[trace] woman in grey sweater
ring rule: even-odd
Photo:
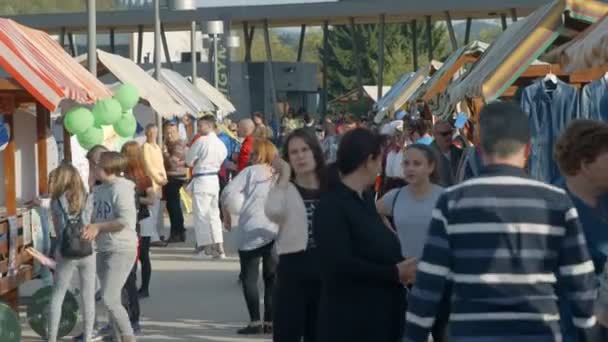
[[[58,251],[56,256],[57,266],[56,280],[49,309],[48,332],[48,342],[56,342],[61,317],[62,305],[73,275],[74,271],[78,271],[80,279],[84,320],[84,342],[90,342],[92,337],[95,318],[95,276],[96,268],[95,253],[81,258],[66,258]],[[73,218],[80,216],[84,225],[89,225],[92,211],[92,197],[88,197],[84,184],[78,172],[72,165],[63,164],[51,172],[49,186],[52,200],[51,205],[52,218],[59,242],[63,237],[63,229],[66,225],[66,217]]]
[[[239,215],[238,230],[238,244],[241,269],[241,278],[243,290],[251,321],[248,326],[238,331],[239,334],[259,334],[272,332],[272,295],[275,275],[276,263],[273,253],[275,239],[279,228],[266,217],[264,210],[269,191],[273,183],[273,171],[271,165],[272,161],[278,156],[277,148],[267,139],[259,139],[254,142],[252,154],[250,158],[253,165],[244,169],[224,190],[221,202],[224,206],[225,212],[234,215]],[[261,321],[258,286],[259,268],[260,261],[262,259],[264,284],[264,325]],[[226,215],[224,222],[227,229],[231,229],[230,215]]]
[[[125,342],[135,341],[134,333],[127,312],[121,303],[121,290],[124,285],[136,259],[138,241],[136,231],[135,184],[120,176],[124,171],[126,166],[126,160],[119,152],[105,152],[101,154],[99,162],[92,171],[101,184],[95,187],[93,194],[94,200],[93,224],[88,225],[83,234],[84,238],[91,241],[95,240],[97,245],[97,270],[100,281],[103,301],[108,310],[115,334],[115,339]]]

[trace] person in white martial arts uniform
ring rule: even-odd
[[[197,127],[200,137],[194,142],[188,151],[186,157],[187,164],[193,168],[192,179],[188,187],[192,194],[193,206],[194,227],[198,251],[196,257],[202,259],[210,257],[215,258],[224,258],[222,224],[220,216],[219,201],[220,189],[218,173],[228,153],[226,147],[216,134],[216,120],[214,116],[208,115],[198,119]]]

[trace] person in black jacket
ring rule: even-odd
[[[374,182],[377,174],[381,171],[383,138],[367,129],[356,129],[344,136],[339,148],[337,166],[341,175],[340,182],[322,197],[314,215],[315,236],[320,254],[322,287],[319,313],[318,342],[398,342],[403,333],[405,302],[405,291],[403,285],[413,281],[415,270],[415,260],[403,260],[397,234],[385,225],[375,209],[373,197],[365,195],[366,191]]]

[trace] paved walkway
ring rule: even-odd
[[[231,244],[232,234],[226,234],[228,259],[220,261],[200,261],[192,259],[193,243],[173,244],[166,248],[156,248],[152,250],[153,270],[151,285],[151,297],[141,301],[143,335],[137,340],[154,342],[177,341],[233,342],[256,341],[270,341],[269,336],[250,337],[242,338],[234,332],[248,321],[248,317],[240,286],[237,282],[239,267],[234,248]],[[28,326],[25,317],[25,308],[21,309],[24,342],[41,340]],[[22,287],[21,295],[24,302],[40,285],[40,281],[33,281]],[[189,241],[193,241],[191,229],[189,231]],[[78,326],[73,333],[81,332]]]

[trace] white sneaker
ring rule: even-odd
[[[222,254],[217,254],[213,256],[213,259],[218,260],[223,260],[227,258],[226,254],[224,253],[220,253]]]
[[[214,256],[208,255],[203,251],[200,252],[196,253],[193,257],[193,259],[200,260],[212,260]]]

